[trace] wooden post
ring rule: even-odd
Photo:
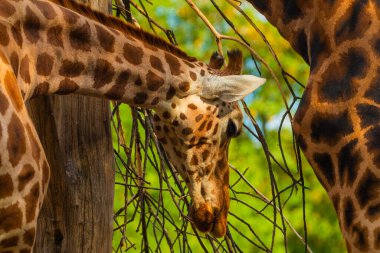
[[[34,249],[34,253],[57,253],[61,252],[80,253],[107,253],[112,251],[113,198],[114,190],[114,161],[112,143],[110,131],[110,107],[108,101],[75,95],[53,96],[38,98],[29,102],[29,112],[35,124],[45,150],[51,169],[51,176],[49,188],[38,221],[36,245]],[[111,0],[91,0],[90,3],[94,8],[111,13]]]

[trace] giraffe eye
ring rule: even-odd
[[[236,125],[231,119],[228,121],[227,130],[227,135],[229,138],[236,137],[238,134],[238,130]]]

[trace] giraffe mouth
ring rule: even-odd
[[[198,209],[195,210],[194,205],[190,212],[190,216],[196,227],[200,231],[206,233],[206,232],[210,233],[215,237],[219,238],[224,236],[226,234],[227,218],[226,212],[217,211],[211,207],[210,203],[206,203],[201,205]]]

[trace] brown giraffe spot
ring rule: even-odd
[[[212,123],[214,123],[210,120],[207,125],[206,128],[207,132],[208,131],[212,128]]]
[[[18,245],[18,241],[19,237],[18,236],[14,236],[9,238],[8,238],[1,241],[0,244],[0,250],[1,248],[3,253],[4,252],[3,249],[8,248],[14,247]]]
[[[12,52],[11,56],[10,57],[10,61],[14,74],[15,72],[16,77],[17,77],[19,70],[19,58],[17,53],[16,52]]]
[[[33,93],[32,97],[36,97],[41,95],[45,95],[49,93],[49,89],[50,85],[48,82],[42,82],[44,83],[39,83],[35,88],[33,92]]]
[[[73,93],[77,90],[79,89],[79,87],[77,83],[67,78],[66,78],[60,82],[58,90],[55,93],[57,94],[64,95],[68,94]]]
[[[380,229],[379,227],[375,229],[374,232],[374,239],[375,237],[374,244],[374,248],[378,250],[380,250]]]
[[[194,131],[190,128],[185,128],[182,130],[182,134],[187,135],[185,136],[192,134],[193,132]]]
[[[339,62],[331,65],[328,69],[322,76],[323,81],[318,89],[318,97],[319,101],[323,102],[327,101],[332,103],[346,101],[354,97],[357,93],[358,79],[364,78],[368,70],[369,64],[366,54],[362,49],[356,48],[350,48],[341,58]],[[341,71],[341,75],[336,75],[337,71]]]
[[[57,14],[56,13],[54,9],[50,3],[42,1],[36,1],[34,2],[39,10],[45,17],[46,18],[50,20],[55,18]]]
[[[8,18],[15,13],[16,10],[12,4],[10,4],[7,0],[3,0],[1,1],[0,2],[0,16],[5,17],[3,18]]]
[[[7,148],[9,155],[9,160],[13,167],[15,167],[18,163],[26,151],[26,140],[24,127],[19,118],[16,114],[12,114],[11,120],[8,126],[8,135]]]
[[[21,192],[30,181],[33,180],[35,173],[34,168],[29,164],[25,164],[27,165],[24,165],[18,176],[18,190]]]
[[[39,32],[41,28],[40,20],[39,19],[35,13],[33,12],[29,6],[27,6],[26,9],[26,13],[25,20],[23,24],[23,27],[24,33],[26,37],[31,43],[35,43],[40,39],[40,35]]]
[[[174,109],[175,109],[177,105],[175,103],[171,103],[171,107]]]
[[[163,112],[162,116],[164,117],[162,118],[168,119],[172,116],[170,114],[168,111],[164,111],[166,112]]]
[[[368,11],[368,0],[363,0],[365,1],[360,1],[354,2],[352,6],[348,8],[346,12],[337,22],[335,28],[335,40],[338,45],[347,40],[352,40],[363,37],[366,31],[368,31],[372,23],[371,20],[371,15]]]
[[[198,131],[203,131],[207,123],[207,120],[204,120],[198,128]]]
[[[39,183],[35,183],[32,187],[29,194],[24,197],[24,198],[26,205],[25,209],[26,213],[26,222],[31,222],[36,217],[36,213],[38,205],[37,205],[39,200],[40,192],[40,190]]]
[[[197,106],[192,103],[188,105],[188,108],[193,109],[191,110],[196,110],[197,108]]]
[[[148,95],[146,93],[142,92],[138,92],[138,94],[137,92],[134,98],[134,102],[136,105],[140,105],[145,103],[148,98]]]
[[[0,44],[4,46],[7,46],[9,43],[10,39],[8,34],[7,27],[4,25],[0,23],[0,35],[1,33],[0,40]]]
[[[151,55],[150,58],[150,63],[153,68],[163,73],[165,73],[165,71],[162,64],[161,60],[157,57],[153,55]]]
[[[196,122],[198,122],[203,118],[203,114],[200,114],[195,117]]]
[[[190,165],[197,166],[198,164],[198,159],[196,155],[193,155],[190,162]]]
[[[156,123],[157,122],[161,121],[160,117],[156,114],[154,114],[153,119]]]
[[[115,61],[121,64],[123,63],[122,59],[120,57],[116,56],[115,59]]]
[[[338,154],[338,169],[340,177],[340,181],[341,185],[352,185],[357,177],[357,173],[359,169],[360,164],[363,160],[359,152],[355,150],[358,140],[356,139],[350,142],[343,147],[342,148]]]
[[[299,19],[303,17],[303,13],[302,10],[303,6],[299,4],[303,2],[301,2],[301,1],[282,1],[283,5],[284,14],[283,12],[284,18],[284,23],[287,24],[296,19]]]
[[[200,72],[201,76],[204,76],[205,74],[205,70],[202,69]]]
[[[50,27],[47,32],[47,39],[48,43],[49,43],[54,46],[63,48],[62,32],[63,28],[59,25],[51,27]]]
[[[340,139],[349,134],[352,133],[353,129],[352,121],[350,117],[349,113],[346,109],[343,113],[317,113],[313,116],[311,124],[311,136],[313,141],[319,143],[323,142],[331,146],[336,144]]]
[[[123,97],[126,89],[126,85],[128,84],[128,80],[131,74],[131,72],[132,71],[128,70],[120,73],[116,80],[115,85],[111,87],[111,89],[104,95],[107,97],[111,99],[115,99],[117,100]]]
[[[374,49],[377,56],[380,56],[380,38],[377,38],[372,42],[373,48]]]
[[[213,135],[216,135],[218,131],[219,125],[217,122],[214,127]]]
[[[105,51],[110,52],[114,52],[114,48],[115,40],[114,36],[104,28],[102,26],[95,24],[95,26],[97,33],[97,37],[101,46]]]
[[[157,105],[160,101],[160,98],[159,97],[155,97],[151,102],[152,107],[153,106]]]
[[[190,78],[194,81],[196,81],[197,77],[197,75],[192,71],[190,71],[189,74],[190,74]]]
[[[166,100],[169,100],[173,98],[176,93],[176,91],[174,87],[172,86],[170,86],[166,94]]]
[[[23,236],[23,242],[28,245],[33,246],[35,238],[35,228],[31,228],[31,229],[26,230]]]
[[[14,39],[19,47],[22,47],[23,42],[23,38],[21,32],[21,22],[19,21],[17,21],[11,28],[12,35]]]
[[[59,74],[62,76],[67,77],[75,77],[79,76],[82,72],[84,70],[85,66],[82,62],[77,61],[63,60],[62,64],[59,70]]]
[[[361,207],[363,208],[367,205],[373,201],[379,200],[378,199],[379,194],[380,196],[380,178],[379,178],[373,173],[369,170],[367,170],[367,171],[362,177],[359,183],[355,192],[358,201]]]
[[[68,10],[60,6],[58,7],[60,8],[63,15],[64,20],[71,25],[75,24],[80,17],[79,15],[70,10]]]
[[[318,170],[322,175],[320,175],[317,172],[317,176],[321,176],[324,178],[320,178],[320,182],[324,185],[324,188],[328,189],[332,186],[335,185],[336,180],[336,176],[335,176],[333,163],[330,154],[326,153],[316,153],[313,155],[313,159],[317,166]],[[325,185],[325,179],[328,183],[328,185]]]
[[[177,76],[184,72],[181,71],[181,65],[177,57],[176,57],[170,53],[166,52],[165,53],[165,58],[168,64],[172,75],[176,75]]]
[[[123,51],[124,58],[130,63],[136,65],[138,65],[142,63],[143,54],[143,50],[139,47],[137,47],[128,43],[127,42],[124,46]]]
[[[187,118],[187,117],[184,113],[180,113],[180,119],[182,120],[186,120]]]
[[[354,243],[353,241],[354,246],[362,252],[368,252],[369,247],[368,238],[368,228],[359,224],[355,224],[352,228],[352,235],[353,233]]]
[[[368,206],[366,214],[366,217],[372,222],[374,222],[380,218],[380,203],[379,203],[377,204],[376,204]]]
[[[28,55],[25,55],[21,61],[20,68],[20,75],[23,80],[27,83],[29,83],[31,82],[29,68],[29,59]]]
[[[142,84],[142,80],[139,74],[138,74],[136,79],[134,83],[136,86],[141,86]]]
[[[153,72],[149,70],[146,76],[146,80],[147,84],[149,90],[153,91],[157,91],[164,83],[164,79],[157,75]]]
[[[380,91],[379,87],[380,81],[380,67],[377,68],[377,73],[375,77],[372,80],[368,90],[366,91],[365,96],[367,98],[371,100],[372,100],[378,104],[380,104]]]
[[[294,49],[299,53],[306,63],[310,64],[309,58],[308,56],[308,52],[307,37],[306,33],[304,29],[302,29],[295,37]]]
[[[167,142],[166,138],[162,137],[164,138],[159,138],[158,141],[163,144],[165,145],[169,143]]]
[[[70,43],[73,49],[75,49],[83,51],[90,51],[91,47],[91,32],[90,26],[87,21],[83,26],[77,28],[71,31],[69,34]]]
[[[107,61],[102,59],[98,59],[96,63],[93,81],[94,79],[93,87],[96,88],[100,88],[111,82],[115,74],[115,70],[113,66]]]
[[[352,201],[350,198],[345,198],[343,202],[343,215],[344,228],[347,230],[349,230],[353,222],[354,217],[356,217],[356,213],[353,202]]]
[[[156,126],[155,129],[157,131],[161,131],[162,130],[161,126]]]
[[[37,59],[36,68],[37,74],[42,76],[46,76],[50,75],[53,67],[54,62],[54,58],[48,54],[47,53],[43,53],[39,55],[38,55]]]
[[[22,224],[23,215],[17,203],[4,208],[0,208],[0,231],[8,232],[14,229],[20,228]]]
[[[376,127],[372,127],[364,136],[366,139],[367,140],[366,145],[369,153],[372,155],[374,164],[379,168],[380,166],[380,148],[378,144],[378,140],[380,139],[380,126],[374,126]]]
[[[4,174],[6,175],[0,176],[0,186],[1,184],[0,191],[0,199],[5,199],[3,198],[10,197],[12,194],[14,189],[13,184],[13,182],[11,176],[8,174]]]
[[[19,88],[17,84],[17,80],[13,73],[11,71],[7,71],[4,78],[4,82],[6,90],[14,107],[17,110],[15,111],[20,111],[23,107],[23,100],[20,93]]]
[[[7,110],[9,106],[8,99],[4,94],[4,93],[1,92],[1,89],[0,91],[0,113],[3,115],[5,115],[6,111]],[[0,129],[1,131],[1,127]]]
[[[179,89],[183,92],[187,92],[190,88],[190,83],[188,82],[183,82],[179,84]]]
[[[42,176],[43,184],[43,192],[46,192],[46,187],[48,183],[50,176],[50,168],[46,160],[44,160],[42,167],[42,171],[43,175],[42,173],[43,178]]]
[[[310,44],[310,57],[311,57],[310,61],[311,71],[314,72],[319,66],[321,62],[328,57],[330,57],[332,50],[331,43],[329,37],[327,36],[325,27],[317,18],[314,23],[313,23],[311,27]]]
[[[210,154],[211,153],[207,150],[204,150],[202,153],[202,157],[203,161],[207,160],[209,158]]]

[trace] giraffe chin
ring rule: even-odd
[[[215,214],[216,212],[214,211],[210,204],[203,204],[196,210],[194,210],[194,206],[191,210],[190,215],[195,225],[198,230],[205,233],[208,232],[212,234],[213,236],[218,238],[222,237],[226,234],[226,230],[227,220],[221,213],[222,212],[217,212],[220,214],[216,215]]]

